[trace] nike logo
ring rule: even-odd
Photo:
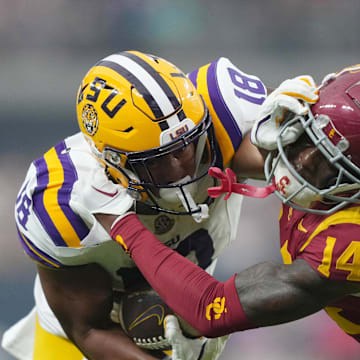
[[[302,221],[303,223],[303,219],[302,218],[298,225],[298,230],[302,231],[302,232],[306,233],[309,231],[303,226]]]
[[[165,312],[165,310],[163,306],[159,304],[155,304],[147,309],[141,314],[129,325],[129,329],[127,330],[132,330],[132,329],[151,317],[157,317],[159,326],[163,323]]]
[[[116,196],[118,194],[118,190],[116,190],[116,191],[112,193],[103,191],[93,186],[92,187],[93,189],[102,194],[107,196],[112,197]]]

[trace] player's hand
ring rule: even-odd
[[[114,183],[108,179],[105,173],[104,168],[99,165],[95,168],[91,174],[89,174],[88,182],[81,192],[83,198],[82,202],[93,215],[97,213],[102,214],[121,215],[127,212],[133,205],[135,200],[122,185]]]
[[[172,348],[172,353],[171,360],[192,360],[196,359],[201,360],[216,360],[222,352],[229,335],[218,338],[210,339],[204,337],[193,339],[186,338],[183,334],[176,316],[168,315],[165,321],[165,336]]]
[[[280,132],[282,123],[287,119],[290,114],[303,115],[307,113],[308,109],[303,103],[314,104],[318,99],[318,91],[312,77],[308,75],[303,75],[294,78],[286,80],[276,89],[269,95],[262,105],[257,119],[251,131],[251,142],[258,147],[269,151],[277,149],[277,138]],[[282,135],[282,142],[284,146],[296,141],[302,133],[304,129],[299,124],[295,124],[287,129]]]
[[[324,76],[321,82],[321,86],[324,86],[325,85],[330,81],[336,78],[337,74],[338,73],[332,72],[334,73],[330,73]]]

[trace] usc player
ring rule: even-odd
[[[116,241],[120,239],[133,259],[152,286],[171,307],[204,335],[214,337],[242,330],[279,324],[299,319],[323,309],[348,334],[360,342],[360,112],[360,66],[353,66],[326,77],[319,88],[312,87],[318,96],[317,101],[309,101],[283,90],[285,85],[281,85],[264,102],[257,121],[251,133],[252,142],[268,152],[265,163],[265,173],[269,186],[265,189],[259,190],[236,183],[236,176],[228,169],[225,175],[216,169],[211,172],[222,181],[222,185],[209,190],[214,197],[228,191],[255,194],[259,191],[269,193],[274,191],[283,204],[280,216],[280,249],[285,264],[266,262],[258,264],[236,274],[225,282],[219,282],[199,268],[161,244],[139,224],[134,214],[116,219],[102,216],[101,220]],[[180,341],[181,336],[175,317],[169,317],[167,322],[168,338]],[[310,77],[301,77],[306,82],[311,83]],[[170,275],[176,271],[176,278]],[[288,109],[294,113],[289,116]]]

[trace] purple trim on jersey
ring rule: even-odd
[[[42,157],[33,162],[36,168],[37,178],[37,185],[34,191],[33,196],[33,207],[36,214],[43,227],[46,231],[54,243],[58,246],[67,246],[67,245],[53,223],[44,205],[43,197],[49,181],[49,177],[47,165],[44,157]]]
[[[58,261],[48,255],[34,245],[34,243],[29,240],[24,234],[20,232],[18,228],[17,229],[18,235],[22,246],[26,254],[31,258],[35,260],[35,261],[45,265],[48,267],[55,268],[62,267],[63,265]],[[35,250],[38,254],[34,253]],[[52,265],[55,264],[59,266]]]
[[[197,78],[199,69],[197,69],[188,74],[188,77],[195,87],[197,88]]]
[[[89,234],[89,230],[82,218],[73,211],[72,210],[69,205],[71,193],[74,184],[77,179],[77,174],[69,155],[66,150],[66,145],[64,141],[62,141],[54,147],[57,155],[61,163],[64,176],[64,180],[63,183],[58,191],[57,200],[59,206],[70,223],[80,240],[80,241]],[[49,215],[44,205],[44,190],[45,192],[49,182],[49,174],[47,164],[43,156],[34,162],[37,173],[37,184],[33,196],[34,209],[40,222],[54,243],[58,246],[62,246],[67,247],[68,245],[59,232]],[[61,152],[65,149],[64,153]]]
[[[267,121],[271,118],[271,115],[269,115],[260,121],[259,122],[256,128],[255,137],[256,139],[258,131],[261,125]]]
[[[217,115],[227,132],[229,136],[235,151],[237,150],[242,140],[242,135],[240,130],[235,119],[232,115],[227,106],[223,98],[219,88],[216,76],[217,60],[216,62],[211,63],[208,69],[207,74],[207,85],[210,98],[214,109]]]
[[[85,223],[79,215],[73,211],[69,205],[70,201],[71,193],[73,185],[78,179],[77,173],[69,154],[66,150],[66,145],[64,140],[55,146],[56,153],[62,165],[64,174],[64,181],[61,187],[58,192],[58,203],[67,218],[81,241],[88,235],[89,229]],[[65,153],[61,153],[64,149]]]

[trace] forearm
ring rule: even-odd
[[[242,271],[237,275],[235,283],[244,311],[254,324],[258,327],[270,326],[296,320],[317,312],[326,305],[326,300],[331,296],[323,286],[323,282],[313,270],[307,265],[305,261],[297,260],[291,265],[287,265],[268,262],[260,263],[250,267]],[[317,295],[321,292],[321,296]]]
[[[133,342],[115,323],[114,326],[104,329],[91,329],[84,333],[75,335],[76,339],[75,342],[85,356],[90,360],[114,360],[118,359],[125,360],[154,360],[157,359],[147,354],[137,346]]]
[[[169,306],[202,334],[210,337],[214,337],[253,327],[242,310],[235,286],[233,277],[224,283],[216,280],[199,267],[164,245],[148,230],[144,227],[135,215],[128,215],[115,224],[111,232],[112,238],[126,248],[141,271],[151,285]],[[149,259],[156,259],[156,261],[149,261]]]
[[[295,261],[290,265],[284,265],[267,262],[255,265],[241,272],[224,283],[216,280],[199,267],[164,245],[148,230],[141,223],[135,215],[130,215],[120,220],[113,228],[110,236],[120,242],[127,245],[127,250],[150,284],[170,307],[201,333],[206,336],[213,337],[251,328],[278,324],[295,320],[316,312],[343,295],[355,291],[349,285],[345,286],[342,282],[338,284],[320,277],[305,261],[300,259]]]
[[[113,304],[113,294],[111,278],[103,268],[96,264],[89,264],[81,266],[65,268],[61,270],[53,270],[39,266],[38,270],[44,293],[51,308],[68,337],[80,350],[88,358],[92,360],[114,360],[118,359],[131,360],[154,360],[156,359],[146,354],[125,334],[120,325],[112,322],[110,318],[110,314]]]
[[[267,153],[266,151],[257,147],[251,143],[250,138],[250,133],[247,133],[244,138],[239,148],[236,152],[231,165],[232,170],[241,178],[248,178],[261,180],[265,180],[264,169],[264,164]]]

